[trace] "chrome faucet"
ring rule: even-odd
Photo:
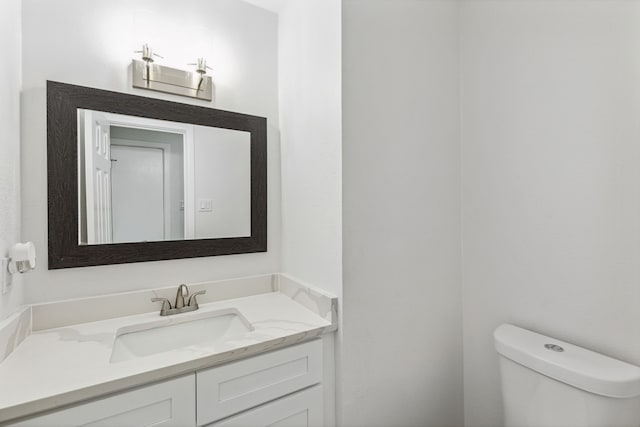
[[[185,284],[181,284],[178,288],[174,305],[172,306],[170,301],[166,298],[152,298],[151,301],[156,302],[162,302],[162,305],[160,313],[161,316],[165,316],[188,312],[197,310],[199,308],[196,297],[206,293],[206,289],[190,294],[188,288]]]
[[[185,284],[181,284],[178,288],[175,301],[174,308],[183,308],[185,305],[185,298],[188,298],[189,294],[188,288]]]

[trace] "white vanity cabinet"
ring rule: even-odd
[[[52,412],[9,425],[19,427],[51,427],[74,426],[108,427],[123,426],[142,426],[185,427],[195,425],[195,375],[191,374],[186,376],[146,386],[68,408]]]
[[[314,421],[318,417],[314,415],[319,412],[321,422],[307,423],[296,423],[297,426],[321,425],[322,403],[322,391],[305,394],[305,391],[299,393],[299,397],[292,399],[283,399],[277,406],[273,403],[257,409],[252,414],[248,413],[218,424],[211,423],[265,403],[270,402],[321,382],[322,376],[322,340],[316,340],[286,348],[258,356],[197,372],[197,426],[211,425],[216,426],[249,426],[270,425],[279,420],[279,414],[274,413],[274,408],[281,408],[286,417],[309,410]],[[316,411],[318,403],[321,410]]]
[[[130,426],[197,427],[261,427],[268,426],[291,427],[319,427],[323,425],[322,356],[322,340],[317,339],[303,343],[206,369],[184,376],[126,391],[97,400],[52,412],[10,425],[24,427],[98,426],[111,427]]]
[[[206,427],[318,427],[323,426],[323,393],[321,384],[284,397],[218,422],[206,425]]]

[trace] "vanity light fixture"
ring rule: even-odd
[[[162,59],[163,57],[159,55],[154,53],[152,48],[147,44],[144,44],[141,51],[135,51],[135,53],[141,53],[142,55],[142,60],[148,63],[153,63],[154,61],[154,56]]]
[[[192,63],[187,65],[197,66],[195,71],[200,75],[200,80],[197,86],[197,90],[199,90],[204,81],[205,75],[206,74],[208,69],[212,71],[212,67],[207,66],[206,59],[202,58],[198,58],[196,63]]]
[[[154,62],[154,56],[162,59],[163,57],[159,55],[154,53],[152,48],[148,44],[144,44],[141,51],[135,51],[135,53],[141,53],[142,59],[146,65],[146,79],[149,80],[150,72],[150,64]]]
[[[211,101],[213,98],[213,85],[212,78],[206,75],[207,70],[212,68],[208,67],[204,58],[199,58],[195,64],[189,64],[197,66],[195,71],[187,71],[156,64],[153,57],[163,58],[154,53],[152,48],[148,44],[144,44],[141,51],[135,53],[141,53],[141,60],[134,59],[132,63],[132,87],[173,94]]]

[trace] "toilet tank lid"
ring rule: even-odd
[[[628,398],[640,396],[640,367],[549,337],[508,324],[503,324],[494,331],[494,342],[497,352],[503,356],[544,375],[592,393],[615,398]]]

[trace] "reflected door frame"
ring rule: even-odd
[[[182,134],[183,144],[184,206],[184,239],[195,239],[195,198],[194,163],[194,130],[193,125],[182,123],[165,121],[133,116],[125,116],[117,114],[105,113],[109,125],[114,126],[162,132]]]

